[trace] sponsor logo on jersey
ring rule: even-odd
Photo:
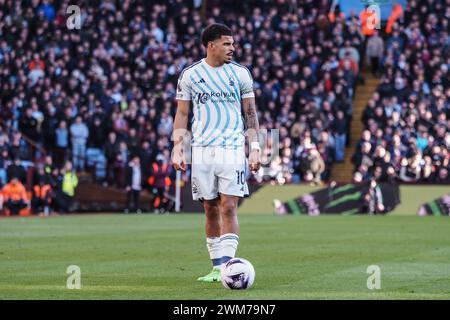
[[[201,103],[205,104],[208,100],[212,100],[213,102],[217,102],[216,101],[211,99],[221,99],[223,100],[219,100],[219,102],[224,100],[222,99],[236,99],[236,96],[234,92],[225,92],[221,91],[223,92],[217,92],[201,93],[197,93],[197,104]]]

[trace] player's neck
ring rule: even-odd
[[[209,56],[208,55],[205,59],[205,62],[210,66],[216,68],[216,67],[220,67],[224,64],[223,62],[219,62],[211,57]]]

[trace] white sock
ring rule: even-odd
[[[218,237],[207,237],[206,241],[207,247],[211,261],[213,265],[213,267],[218,268],[220,268],[222,261],[222,255],[220,242],[220,238]]]
[[[236,234],[230,233],[226,233],[228,234],[223,234],[220,238],[220,243],[222,255],[222,266],[231,259],[234,258],[236,253],[239,241],[239,236]]]

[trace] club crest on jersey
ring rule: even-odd
[[[234,86],[234,81],[233,77],[229,77],[229,86]]]

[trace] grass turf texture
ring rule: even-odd
[[[237,256],[249,259],[256,269],[256,279],[253,287],[245,291],[224,290],[221,283],[199,283],[194,279],[209,272],[211,268],[204,237],[204,216],[200,214],[167,215],[114,215],[64,216],[45,218],[12,218],[0,219],[0,299],[450,299],[450,266],[447,259],[450,254],[450,219],[446,217],[344,216],[292,217],[245,215],[240,216],[241,238]],[[66,289],[67,267],[74,264],[81,268],[81,290]],[[381,269],[381,290],[368,290],[366,269],[370,265],[378,265]]]

